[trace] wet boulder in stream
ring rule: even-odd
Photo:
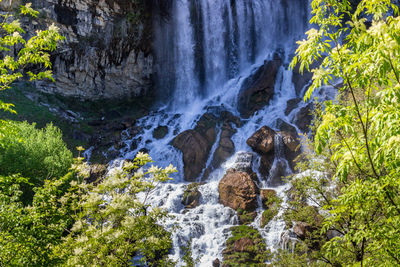
[[[172,143],[174,147],[182,151],[183,156],[184,170],[184,176],[185,180],[190,181],[194,181],[201,173],[206,163],[210,149],[207,141],[201,134],[194,130],[187,130],[175,137]]]
[[[220,199],[220,203],[231,208],[235,210],[241,209],[247,211],[254,211],[257,207],[257,194],[259,190],[250,174],[245,172],[235,171],[230,169],[221,180],[218,187],[219,195]]]
[[[214,115],[206,113],[199,120],[196,126],[193,130],[187,130],[181,133],[173,139],[172,144],[173,146],[181,151],[183,155],[184,171],[184,177],[186,181],[195,181],[201,174],[206,165],[212,146],[215,142],[217,137],[216,128],[217,119]]]

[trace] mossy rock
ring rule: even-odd
[[[278,213],[278,208],[274,207],[274,208],[264,210],[262,214],[260,225],[260,227],[264,228]]]
[[[253,222],[257,215],[257,212],[253,211],[253,212],[246,211],[241,209],[238,209],[237,212],[240,224],[245,225],[249,224]]]
[[[226,242],[226,247],[223,252],[224,260],[222,266],[265,266],[265,262],[270,258],[270,252],[266,250],[266,246],[262,237],[258,231],[252,227],[245,225],[241,225],[230,228],[232,235]]]
[[[198,206],[201,195],[201,194],[198,189],[201,184],[199,183],[192,183],[191,185],[190,183],[184,192],[184,193],[182,197],[182,204],[185,205],[186,208],[193,208],[197,206]]]

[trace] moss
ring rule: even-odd
[[[257,215],[257,213],[255,211],[251,212],[240,209],[238,209],[237,212],[239,219],[240,224],[248,224],[252,223]]]
[[[263,229],[278,213],[278,208],[274,207],[275,208],[270,208],[263,211],[261,220],[260,225]]]
[[[270,258],[270,253],[267,249],[263,239],[259,232],[255,229],[249,226],[245,225],[235,226],[230,229],[232,234],[232,235],[226,242],[226,247],[223,252],[224,260],[222,266],[265,266],[265,262]]]

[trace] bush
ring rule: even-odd
[[[29,178],[30,183],[34,185],[41,185],[44,179],[48,178],[61,177],[67,173],[73,162],[72,153],[67,149],[66,145],[62,139],[62,134],[60,130],[51,124],[47,125],[45,129],[37,129],[34,124],[13,122],[12,125],[13,131],[2,138],[0,145],[0,175],[9,176],[7,175],[19,174],[24,177]]]

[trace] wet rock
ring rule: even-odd
[[[285,114],[286,116],[290,114],[292,110],[293,111],[296,107],[297,108],[299,103],[301,102],[301,98],[293,98],[295,99],[291,99],[287,101],[287,106],[285,110]]]
[[[301,150],[300,143],[299,139],[296,133],[284,131],[278,133],[282,136],[282,137],[284,145],[285,145],[284,150],[285,157],[287,160],[292,171],[295,169],[296,163],[295,161],[297,157],[301,154]]]
[[[296,115],[294,121],[294,123],[298,126],[300,130],[304,132],[308,132],[309,128],[309,124],[310,125],[313,118],[312,113],[313,105],[311,102],[304,107],[302,107]]]
[[[254,151],[262,155],[265,155],[269,153],[267,152],[273,151],[274,145],[274,141],[275,131],[270,128],[267,126],[263,126],[263,127],[256,131],[246,142]]]
[[[173,146],[181,151],[183,155],[184,171],[184,177],[186,181],[194,181],[201,173],[206,164],[207,160],[210,150],[210,145],[205,137],[198,132],[194,130],[187,130],[175,137],[172,143]]]
[[[216,127],[218,122],[218,118],[212,114],[208,113],[205,113],[199,120],[194,130],[203,136],[204,136],[210,147],[215,143],[217,135]]]
[[[242,122],[239,117],[236,116],[231,113],[232,112],[226,111],[222,111],[220,116],[223,121],[225,122],[232,123],[236,125],[236,127],[241,127],[243,123]]]
[[[189,185],[188,186],[184,192],[182,199],[182,204],[185,205],[186,208],[194,208],[198,206],[200,200],[201,194],[198,188],[201,185],[198,183],[193,183]]]
[[[259,170],[260,174],[264,176],[264,177],[268,177],[270,173],[270,171],[274,161],[274,153],[269,153],[269,154],[261,156],[261,158]]]
[[[238,99],[238,109],[242,117],[248,118],[249,117],[269,103],[274,94],[274,89],[276,78],[279,68],[282,63],[281,59],[279,57],[275,57],[273,60],[264,62],[262,66],[249,77],[245,80],[240,91]]]
[[[213,267],[220,267],[220,260],[217,258],[213,261],[212,266]]]
[[[282,136],[282,139],[285,146],[286,147],[292,152],[295,152],[299,150],[300,143],[295,133],[292,132],[282,131],[277,133]]]
[[[306,70],[305,69],[303,73],[300,73],[300,64],[298,64],[294,67],[293,72],[292,81],[295,87],[296,92],[297,96],[303,97],[299,94],[301,94],[303,88],[311,81],[313,75],[314,74]],[[315,68],[316,66],[316,64],[312,64],[311,68]]]
[[[288,167],[288,162],[287,162],[283,159],[276,159],[270,169],[268,178],[268,182],[269,186],[274,187],[276,187],[284,184],[284,182],[283,178],[289,175],[290,174],[287,169]]]
[[[297,131],[295,127],[294,126],[279,118],[277,121],[277,128],[282,132],[284,131],[292,133],[296,135],[297,135]]]
[[[220,138],[217,149],[215,150],[211,164],[211,167],[214,169],[218,168],[224,162],[231,156],[232,156],[235,150],[235,147],[233,142],[231,138],[236,131],[236,130],[231,127],[229,123],[225,123],[222,127]]]
[[[257,207],[257,197],[258,189],[252,178],[248,173],[244,172],[237,172],[230,170],[228,170],[224,177],[221,180],[218,187],[220,202],[224,205],[236,210],[241,209],[247,211],[254,211]]]
[[[157,126],[159,127],[155,128],[152,135],[153,135],[153,138],[157,139],[161,139],[165,137],[168,133],[168,127],[166,126]]]

